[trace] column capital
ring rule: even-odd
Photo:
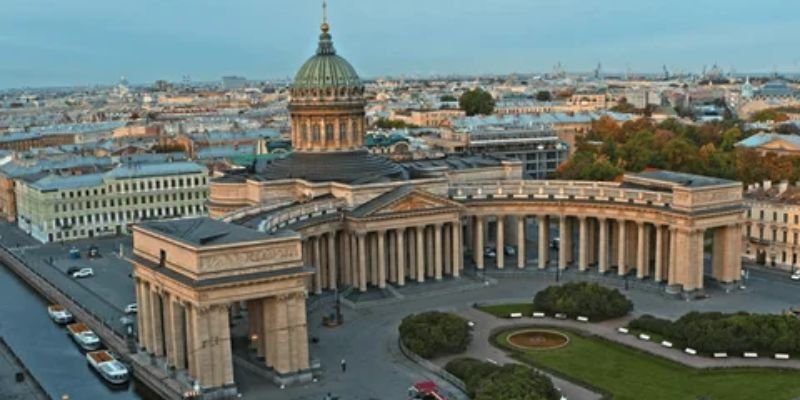
[[[582,222],[583,221],[584,221],[589,217],[582,215],[577,215],[579,216],[575,216],[578,220]]]

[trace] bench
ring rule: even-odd
[[[545,316],[546,316],[544,312],[534,312],[532,315],[532,317],[537,318],[545,318]]]
[[[629,332],[628,328],[620,327],[617,331],[622,334],[628,334]]]
[[[640,340],[650,341],[651,339],[651,337],[649,335],[645,334],[641,334],[638,336]]]
[[[522,318],[522,313],[512,313],[508,316],[511,318]]]
[[[686,354],[695,355],[697,355],[697,351],[695,349],[689,348],[687,348],[684,350]]]
[[[788,360],[790,359],[790,355],[788,354],[780,353],[776,353],[774,357],[775,359],[780,360]]]
[[[758,358],[758,354],[754,352],[746,352],[743,354],[744,358]]]
[[[589,322],[589,319],[586,317],[582,316],[578,316],[577,319],[577,321],[587,323]]]
[[[713,353],[713,357],[716,358],[727,358],[728,356],[728,354],[724,352],[720,352],[716,353]]]
[[[673,343],[668,341],[662,341],[661,344],[664,347],[671,348],[673,347]]]

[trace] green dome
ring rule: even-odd
[[[296,76],[292,87],[294,90],[315,89],[350,89],[361,88],[363,85],[357,73],[350,63],[336,54],[330,35],[325,28],[320,36],[319,46],[316,54],[303,64]]]

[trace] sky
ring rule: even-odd
[[[569,71],[591,71],[600,61],[605,71],[659,72],[664,64],[673,72],[697,71],[715,64],[741,72],[800,72],[800,0],[514,0],[329,0],[329,21],[337,52],[349,60],[362,77],[548,72],[559,62]],[[253,79],[290,78],[315,49],[321,20],[321,0],[0,0],[0,88],[112,84],[124,76],[132,83],[150,83],[158,79],[180,81],[186,74],[194,81],[214,81],[225,75],[238,75]]]

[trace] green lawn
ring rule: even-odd
[[[753,399],[790,400],[800,397],[800,371],[790,371],[766,369],[723,369],[707,371],[689,368],[673,362],[646,354],[631,348],[596,338],[587,337],[564,331],[570,338],[570,343],[564,348],[546,351],[514,351],[515,357],[524,362],[547,369],[589,384],[613,394],[614,400],[696,400],[701,398],[711,400],[748,400]],[[494,339],[499,346],[508,349],[506,339],[513,331],[500,333]]]
[[[530,317],[534,311],[534,307],[533,303],[512,303],[510,304],[486,305],[479,305],[477,308],[482,311],[493,315],[500,318],[509,318],[510,313],[522,313],[526,317]]]

